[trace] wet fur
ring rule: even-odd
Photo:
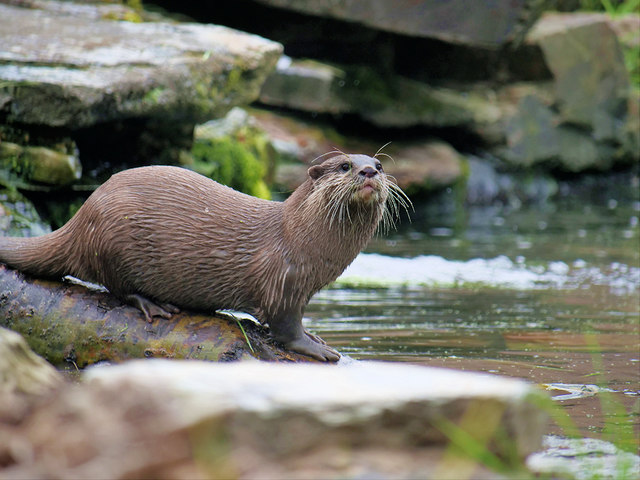
[[[358,156],[339,155],[311,168],[309,178],[284,202],[265,201],[243,194],[186,169],[163,166],[142,167],[119,172],[94,192],[71,220],[57,231],[37,238],[0,238],[0,261],[34,276],[57,278],[70,275],[105,286],[120,299],[136,293],[158,303],[169,303],[180,307],[211,312],[224,308],[245,311],[274,327],[289,328],[286,318],[300,320],[305,306],[314,293],[337,278],[369,241],[381,220],[389,226],[400,205],[406,205],[404,194],[381,171],[375,180],[379,189],[368,203],[358,198],[359,179],[356,170],[348,173],[338,171],[342,163]]]

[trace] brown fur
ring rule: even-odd
[[[118,173],[94,192],[71,220],[57,231],[37,238],[0,238],[0,261],[35,276],[60,278],[69,275],[104,285],[115,295],[124,299],[134,294],[162,304],[166,303],[185,308],[212,312],[218,309],[233,309],[248,312],[263,322],[269,323],[277,338],[289,342],[287,330],[297,329],[305,306],[313,294],[338,277],[370,239],[383,215],[390,183],[381,171],[369,180],[357,172],[357,163],[380,165],[376,160],[360,155],[335,157],[309,169],[310,177],[284,202],[267,201],[245,195],[186,169],[161,166],[136,168]],[[331,215],[330,207],[338,202],[347,203],[341,219]],[[359,190],[364,183],[372,184],[374,192],[369,196]],[[345,162],[353,163],[353,171],[346,173],[339,170]]]

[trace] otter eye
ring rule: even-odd
[[[344,171],[349,171],[351,167],[349,163],[346,162],[342,164],[340,168]]]
[[[383,168],[381,163],[377,163],[376,165],[376,169],[381,172],[382,172]]]

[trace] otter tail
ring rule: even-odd
[[[11,237],[0,237],[0,262],[25,273],[40,277],[54,278],[58,279],[69,273],[66,266],[68,258],[67,240],[62,230],[58,230],[51,233],[38,237],[25,238]]]

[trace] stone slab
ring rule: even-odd
[[[262,82],[273,68],[282,50],[281,45],[257,36],[214,25],[122,22],[98,20],[0,4],[0,115],[5,116],[9,122],[75,128],[132,117],[156,116],[193,117],[201,120],[219,116],[236,104],[250,102],[257,96]]]
[[[413,36],[436,38],[449,42],[488,47],[497,47],[520,38],[526,30],[526,26],[534,21],[540,13],[541,2],[522,0],[498,0],[490,2],[470,2],[463,0],[456,0],[444,2],[437,0],[397,0],[392,2],[387,0],[348,0],[337,2],[333,0],[258,0],[259,2],[308,14],[339,19],[351,22],[361,23],[372,28]]]
[[[441,128],[450,127],[472,128],[488,138],[500,134],[496,132],[502,113],[501,108],[492,102],[490,92],[430,85],[400,76],[385,78],[371,69],[345,66],[337,67],[313,61],[297,60],[282,56],[275,71],[269,76],[260,93],[260,101],[267,105],[315,113],[342,114],[349,113],[357,115],[376,126],[384,128],[403,128],[422,126]]]
[[[294,452],[340,438],[341,443],[355,446],[370,442],[379,447],[443,442],[445,438],[435,425],[443,418],[458,424],[468,411],[486,409],[487,422],[472,422],[471,435],[483,437],[500,428],[509,436],[521,458],[538,449],[546,426],[545,416],[530,402],[541,394],[531,385],[522,381],[484,374],[390,363],[341,361],[338,366],[242,362],[224,365],[201,362],[178,362],[159,360],[132,361],[125,364],[106,368],[94,367],[84,373],[85,382],[116,390],[128,384],[152,390],[174,409],[178,425],[197,425],[220,417],[232,415],[234,420],[252,430],[251,434],[281,454]],[[298,434],[295,443],[274,433],[292,431],[298,425],[306,423],[313,426],[308,432]],[[491,414],[497,423],[492,425]]]
[[[479,463],[474,453],[449,446],[449,438],[473,438],[481,450],[492,450],[502,457],[502,473],[523,469],[522,457],[539,448],[547,420],[535,404],[543,393],[523,381],[488,375],[417,366],[343,359],[337,366],[243,362],[224,364],[196,361],[156,360],[136,360],[113,366],[96,366],[84,371],[81,382],[62,385],[7,422],[0,418],[0,478],[152,478],[181,479],[236,478],[240,479],[359,478],[399,479],[430,478],[496,478],[497,473]]]

